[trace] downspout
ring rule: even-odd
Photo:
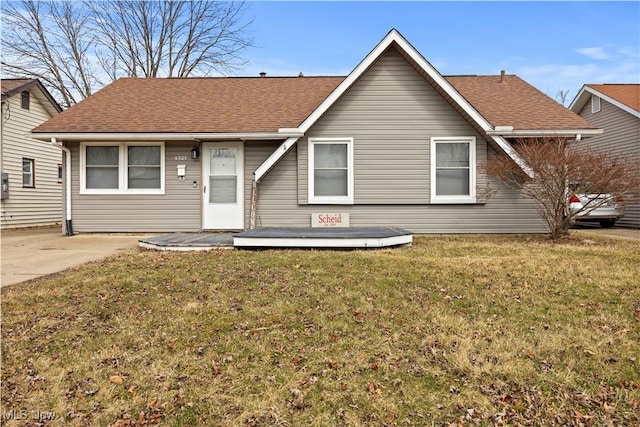
[[[71,202],[72,198],[71,185],[71,152],[68,148],[61,145],[57,143],[56,138],[51,138],[51,145],[52,145],[62,150],[65,154],[65,172],[66,170],[65,187],[66,192],[65,199],[65,204],[66,208],[65,217],[65,228],[67,236],[73,236],[72,219],[72,215]]]

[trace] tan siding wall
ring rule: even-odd
[[[62,222],[62,186],[58,181],[58,165],[62,163],[62,152],[48,143],[37,141],[28,137],[29,131],[51,117],[39,100],[32,94],[30,98],[30,110],[21,109],[21,95],[17,94],[7,100],[9,108],[9,118],[2,121],[2,172],[9,173],[10,198],[1,201],[1,228],[12,228],[58,224]],[[35,188],[22,188],[22,157],[30,158],[35,160]]]
[[[429,154],[430,138],[437,136],[475,136],[477,140],[476,152],[478,163],[486,160],[486,143],[477,133],[394,49],[389,49],[370,69],[318,122],[308,133],[308,137],[354,137],[354,192],[356,204],[376,204],[382,201],[387,204],[419,204],[428,203],[430,198],[429,175]],[[298,199],[301,204],[307,203],[308,156],[307,151],[308,143],[306,138],[299,140],[299,180]],[[484,177],[478,176],[478,186],[484,186]]]
[[[599,150],[605,150],[611,153],[640,161],[640,119],[606,101],[601,98],[601,111],[591,114],[591,102],[587,102],[579,115],[604,130],[603,135],[597,137],[584,140],[584,144]],[[625,216],[617,223],[622,226],[640,227],[640,199],[625,201]]]
[[[72,152],[72,192],[73,232],[151,232],[198,231],[201,227],[201,160],[175,160],[176,156],[190,156],[192,142],[166,142],[165,147],[165,195],[79,195],[79,143],[68,144]],[[187,164],[186,179],[182,182],[177,181],[176,168],[178,164]],[[193,188],[193,180],[198,183],[197,188]]]
[[[540,232],[544,229],[533,202],[496,182],[488,183],[486,177],[479,174],[477,182],[478,198],[484,201],[487,185],[491,186],[492,194],[484,204],[466,205],[430,205],[429,168],[430,136],[476,136],[477,164],[483,163],[489,153],[496,153],[455,110],[394,50],[390,50],[328,111],[308,133],[308,137],[354,137],[354,189],[355,205],[307,205],[307,139],[303,137],[295,148],[273,169],[259,186],[258,226],[310,226],[310,214],[316,212],[349,212],[352,226],[397,226],[419,233],[475,233],[492,232],[517,233]]]
[[[544,231],[543,225],[538,217],[535,204],[530,200],[524,198],[517,192],[509,189],[498,183],[492,182],[490,186],[492,193],[485,204],[469,205],[415,205],[387,204],[340,206],[299,205],[296,197],[297,161],[296,150],[292,149],[259,185],[259,199],[257,215],[257,227],[310,227],[310,214],[317,212],[349,212],[352,226],[392,226],[401,227],[417,233],[535,233]],[[493,149],[489,147],[489,153],[493,154]]]

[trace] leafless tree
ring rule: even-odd
[[[24,1],[20,2],[2,2],[2,75],[39,78],[66,107],[73,105],[107,83],[121,77],[186,77],[194,75],[227,74],[237,70],[244,64],[241,54],[252,42],[247,36],[249,21],[243,18],[247,7],[241,2],[195,1],[108,1],[79,3],[64,1]]]
[[[552,239],[556,241],[567,234],[570,227],[580,215],[605,203],[608,196],[624,198],[636,195],[640,190],[640,169],[638,163],[625,158],[615,156],[606,152],[594,150],[577,145],[576,141],[568,138],[550,137],[545,138],[517,140],[514,145],[519,154],[530,169],[533,177],[529,175],[511,159],[506,156],[498,156],[488,161],[483,168],[486,173],[538,202],[538,213],[546,225]],[[590,201],[577,209],[569,209],[570,192],[577,194],[588,194]]]
[[[569,92],[569,90],[559,90],[556,96],[555,100],[561,104],[561,105],[566,106],[566,102]]]
[[[90,48],[95,39],[89,26],[89,18],[77,2],[37,2],[27,1],[19,3],[11,2],[2,2],[2,76],[38,78],[64,106],[69,106],[90,95],[93,89],[99,82],[91,66]]]

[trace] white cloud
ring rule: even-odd
[[[600,47],[587,47],[583,48],[577,49],[577,52],[590,58],[600,60],[605,60],[610,58],[610,55],[606,52],[604,48]]]

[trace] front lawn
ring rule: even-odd
[[[2,414],[4,425],[34,425],[39,417],[45,425],[281,426],[497,425],[639,425],[640,419],[640,249],[637,241],[608,239],[577,233],[564,243],[552,244],[543,236],[477,236],[417,237],[412,247],[385,250],[351,251],[278,250],[195,253],[128,252],[46,279],[2,290]]]

